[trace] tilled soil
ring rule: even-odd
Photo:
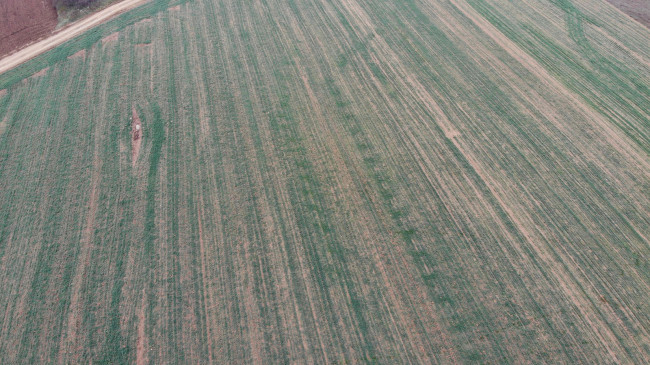
[[[6,55],[23,46],[37,40],[53,31],[57,24],[57,13],[50,0],[5,0],[0,3],[0,56]]]
[[[646,0],[607,0],[607,1],[647,27],[650,28],[650,1]]]

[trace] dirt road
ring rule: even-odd
[[[1,74],[53,48],[60,45],[69,40],[121,13],[142,4],[149,0],[126,0],[109,7],[77,22],[65,28],[48,38],[31,45],[23,49],[0,60],[0,74]]]

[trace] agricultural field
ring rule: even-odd
[[[650,363],[650,30],[606,2],[569,0],[156,0],[147,3],[27,63],[0,76],[0,363],[200,364],[205,363],[488,363]]]

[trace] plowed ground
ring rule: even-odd
[[[650,28],[650,2],[646,0],[606,0],[641,23]]]
[[[42,37],[46,36],[53,31],[57,24],[57,13],[50,0],[4,0],[0,2],[0,57],[13,51]]]

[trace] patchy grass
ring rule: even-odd
[[[0,77],[0,151],[0,304],[6,320],[0,330],[0,362],[211,363],[644,363],[649,358],[650,288],[650,199],[649,118],[650,32],[602,2],[474,0],[428,1],[275,1],[151,1]],[[145,132],[133,163],[134,114]]]

